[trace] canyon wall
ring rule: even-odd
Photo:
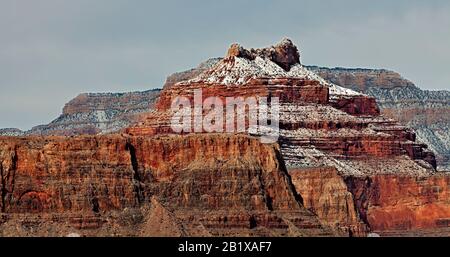
[[[305,207],[317,214],[323,222],[353,236],[364,235],[369,232],[378,234],[382,236],[450,236],[450,174],[438,174],[430,176],[420,176],[385,174],[362,176],[340,176],[334,167],[310,167],[308,168],[297,168],[289,170],[295,187],[303,198]]]
[[[292,184],[282,161],[277,145],[261,144],[258,139],[242,135],[201,135],[154,137],[135,137],[113,135],[107,136],[51,137],[0,137],[1,205],[0,231],[5,235],[65,235],[74,232],[86,235],[146,235],[150,236],[203,235],[286,235],[307,236],[332,235],[336,233],[321,224],[315,215],[304,208]]]
[[[63,115],[50,126],[45,126],[37,135],[62,134],[66,137],[0,137],[1,204],[0,231],[3,235],[66,235],[73,232],[87,235],[213,236],[366,236],[370,231],[383,235],[445,235],[450,229],[449,174],[436,170],[437,165],[445,167],[445,150],[438,150],[438,160],[423,142],[423,136],[395,120],[396,115],[404,124],[421,117],[414,108],[424,110],[427,127],[442,121],[448,104],[446,96],[430,92],[414,100],[405,97],[415,90],[413,85],[392,72],[382,70],[305,68],[301,65],[298,50],[289,39],[285,39],[277,45],[260,49],[246,49],[236,43],[231,46],[225,58],[212,59],[191,70],[170,76],[162,91],[122,94],[82,94],[65,106]],[[194,89],[202,89],[202,101],[209,96],[217,96],[223,101],[228,97],[280,97],[280,107],[278,144],[262,144],[259,132],[211,134],[202,129],[199,133],[176,134],[169,125],[174,113],[170,106],[176,97],[183,96],[192,102]],[[21,135],[17,130],[9,129],[3,133]],[[104,134],[93,136],[72,136],[77,134]],[[434,139],[430,150],[435,150],[438,144]],[[374,97],[381,100],[380,109]]]
[[[408,230],[411,235],[419,235],[427,231],[434,231],[434,235],[440,235],[438,231],[442,230],[446,233],[441,235],[450,235],[450,191],[450,174],[436,174],[429,177],[397,175],[379,175],[367,177],[347,177],[345,180],[348,186],[349,191],[354,195],[356,205],[362,219],[369,225],[371,230],[382,235],[397,235],[408,234]]]
[[[429,147],[436,155],[439,170],[450,170],[450,91],[434,91],[422,90],[396,72],[386,70],[366,69],[328,68],[313,66],[308,66],[308,69],[314,71],[326,80],[341,86],[355,90],[366,94],[375,97],[383,115],[390,117],[411,128],[416,132],[418,138],[421,142],[426,143]]]
[[[302,197],[304,206],[314,213],[316,213],[322,222],[336,228],[346,234],[352,236],[365,236],[369,231],[367,224],[362,221],[355,205],[353,194],[349,191],[343,178],[338,173],[337,169],[333,167],[306,167],[304,168],[295,168],[288,170],[296,189]]]
[[[361,198],[348,184],[346,179],[351,177],[360,178],[386,175],[411,177],[420,176],[426,178],[432,176],[436,171],[436,162],[433,152],[427,149],[426,145],[416,141],[416,134],[410,129],[387,117],[380,114],[375,98],[328,83],[308,72],[298,68],[299,61],[292,62],[288,71],[274,68],[274,62],[258,60],[259,53],[273,50],[248,50],[236,45],[231,45],[226,58],[219,61],[210,69],[202,72],[189,80],[173,84],[164,90],[157,105],[157,112],[151,114],[137,124],[125,130],[126,133],[140,136],[172,133],[169,126],[170,116],[170,105],[175,97],[184,96],[192,102],[194,88],[203,90],[203,100],[209,96],[217,96],[222,99],[232,96],[276,96],[280,98],[280,134],[279,141],[281,153],[296,190],[304,200],[304,206],[317,215],[322,222],[347,235],[356,236],[365,236],[370,230],[379,232],[375,221],[366,219],[360,205]],[[403,229],[409,231],[423,228],[413,221],[411,226]],[[443,209],[448,210],[448,203],[433,201]],[[403,230],[390,225],[379,230]],[[385,222],[391,224],[389,218],[380,216],[378,222]],[[390,193],[390,187],[379,189],[386,193]],[[386,214],[391,211],[386,207]]]

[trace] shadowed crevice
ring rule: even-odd
[[[126,146],[126,150],[129,152],[130,158],[131,163],[133,171],[132,181],[134,188],[134,190],[138,204],[142,204],[140,203],[142,202],[144,197],[143,198],[142,178],[140,173],[139,172],[139,167],[136,155],[136,148],[129,142],[127,142]]]

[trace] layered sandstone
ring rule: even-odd
[[[431,169],[411,161],[408,157],[387,158],[375,158],[355,160],[339,160],[315,149],[301,148],[294,157],[300,159],[294,163],[290,154],[284,154],[289,158],[288,162],[291,166],[288,169],[296,189],[303,198],[305,207],[317,214],[324,222],[352,235],[363,235],[368,231],[374,232],[383,236],[422,235],[448,235],[450,202],[448,189],[450,174],[442,173],[436,173]]]
[[[449,151],[447,133],[448,124],[447,117],[450,117],[446,105],[449,101],[446,92],[423,91],[415,87],[413,83],[403,78],[397,73],[385,70],[335,68],[331,69],[312,66],[306,67],[316,72],[328,81],[376,97],[384,115],[393,118],[403,124],[413,128],[416,132],[419,140],[427,144],[431,150],[436,153],[437,164],[439,169],[446,169]],[[119,94],[82,94],[68,103],[64,109],[63,114],[50,124],[36,127],[29,131],[24,132],[17,129],[0,129],[0,135],[17,136],[35,134],[58,134],[63,135],[86,134],[94,134],[120,130],[126,127],[135,120],[134,116],[152,111],[154,102],[160,91],[155,89],[154,91]],[[373,98],[357,97],[335,99],[332,104],[337,108],[353,114],[360,114],[369,113],[374,115],[379,111]],[[168,77],[164,88],[166,89],[181,81],[192,79],[218,63],[223,58],[213,58],[202,63],[196,68],[183,72],[176,73]],[[266,48],[266,52],[273,52],[275,48]],[[291,64],[297,62],[291,60]]]
[[[143,235],[180,236],[243,235],[310,236],[333,235],[364,236],[369,232],[400,235],[415,231],[447,229],[450,208],[448,190],[449,174],[437,172],[435,155],[424,144],[417,142],[415,132],[395,120],[382,115],[373,97],[342,87],[324,79],[301,65],[299,52],[289,39],[274,46],[249,50],[235,44],[231,46],[225,58],[212,60],[199,68],[169,77],[153,110],[143,115],[122,134],[100,136],[0,138],[0,157],[2,180],[1,227],[4,234],[34,235],[39,234],[59,235],[73,231],[86,235]],[[193,103],[193,91],[202,89],[202,100],[214,95],[224,102],[227,97],[278,97],[280,101],[280,130],[278,144],[261,144],[258,132],[241,133],[209,134],[203,129],[197,134],[177,135],[170,125],[174,112],[171,107],[174,99],[181,96]],[[381,81],[396,81],[390,77]]]
[[[199,136],[135,137],[112,135],[108,136],[54,137],[0,138],[1,202],[2,219],[0,227],[3,235],[63,235],[71,230],[81,234],[112,235],[207,235],[331,235],[331,231],[321,225],[317,218],[303,207],[284,166],[277,146],[260,143],[258,139],[247,136],[205,135]],[[169,227],[171,229],[155,228],[156,225]],[[64,227],[59,232],[55,226]],[[10,223],[18,224],[15,228]]]
[[[436,230],[449,228],[450,222],[450,192],[449,188],[450,182],[450,174],[438,174],[425,177],[417,176],[393,175],[379,175],[359,178],[351,177],[346,178],[346,182],[350,191],[357,200],[355,202],[361,217],[369,225],[371,230],[381,234],[381,235],[394,232],[398,235],[404,233],[410,230],[416,230],[418,234],[422,230],[436,229]]]
[[[334,69],[312,66],[307,67],[321,76],[329,82],[367,94],[376,98],[379,106],[383,115],[390,117],[409,127],[413,128],[417,135],[419,140],[427,144],[434,153],[435,151],[439,170],[450,170],[449,162],[450,158],[450,122],[450,93],[447,91],[432,91],[422,90],[417,87],[410,81],[404,78],[398,73],[386,70],[364,69],[332,68]]]
[[[359,197],[347,186],[345,179],[349,177],[370,177],[379,175],[430,176],[436,172],[436,161],[432,152],[423,144],[416,142],[415,132],[393,120],[381,115],[374,98],[346,89],[325,81],[320,77],[303,69],[299,61],[292,62],[288,70],[276,63],[274,59],[263,54],[266,50],[247,50],[238,45],[232,45],[226,57],[191,79],[173,84],[163,92],[157,105],[157,111],[148,116],[138,125],[125,130],[131,135],[151,135],[161,133],[172,133],[169,124],[171,104],[176,97],[183,96],[192,102],[194,89],[202,89],[203,96],[202,100],[214,95],[224,101],[226,97],[276,96],[280,98],[280,138],[281,152],[297,192],[303,197],[305,206],[315,213],[323,222],[348,235],[364,235],[372,229],[371,224],[364,218],[358,206]],[[416,225],[407,229],[416,229]],[[383,191],[389,192],[389,187]],[[445,209],[449,206],[441,205]]]
[[[399,87],[407,87],[415,85],[411,82],[402,78],[401,75],[395,72],[383,69],[367,69],[357,68],[353,69],[347,68],[329,68],[313,66],[308,66],[307,68],[315,72],[324,79],[331,82],[359,92],[369,93],[371,88],[391,89]]]
[[[350,236],[365,236],[369,230],[366,224],[360,218],[358,211],[355,206],[355,200],[352,193],[348,189],[343,177],[340,176],[336,168],[323,166],[325,167],[296,168],[290,169],[289,172],[296,189],[302,197],[304,206],[313,212],[317,214],[320,219],[327,224],[340,230]]]

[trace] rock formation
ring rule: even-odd
[[[279,43],[273,46],[265,48],[259,49],[253,49],[248,50],[238,44],[232,44],[228,50],[227,54],[225,59],[231,59],[235,57],[253,60],[257,57],[272,61],[286,71],[290,71],[290,68],[300,63],[300,54],[297,48],[290,39],[285,38]]]
[[[370,232],[386,235],[421,235],[425,234],[444,235],[450,229],[449,173],[437,172],[435,156],[424,143],[417,142],[415,132],[391,118],[382,115],[374,97],[335,84],[301,65],[299,51],[288,39],[274,46],[249,50],[237,44],[232,45],[223,59],[219,58],[207,62],[192,70],[170,76],[152,111],[142,113],[134,119],[134,123],[118,133],[92,136],[57,137],[0,137],[1,202],[0,230],[3,235],[66,235],[72,233],[84,235],[235,236],[330,236],[334,235],[363,236]],[[192,102],[194,89],[202,89],[202,99],[215,95],[223,100],[227,97],[280,97],[280,135],[277,143],[261,144],[259,133],[206,133],[205,129],[195,133],[176,134],[169,125],[174,113],[171,107],[173,99],[182,95]],[[82,97],[64,109],[66,114],[96,111],[99,107]],[[124,106],[131,100],[125,97]]]
[[[67,136],[74,135],[96,134],[116,132],[134,123],[140,113],[149,112],[152,110],[160,92],[159,88],[141,92],[119,93],[88,93],[80,94],[65,105],[61,115],[49,124],[36,126],[27,131],[22,131],[15,129],[0,130],[0,135],[11,136],[40,135],[63,135]]]
[[[441,229],[448,232],[450,212],[448,208],[450,192],[449,187],[450,178],[449,174],[438,174],[430,176],[420,177],[400,175],[379,175],[368,178],[347,178],[348,187],[356,199],[356,206],[361,216],[370,226],[373,231],[382,231],[382,233],[387,233],[400,234],[413,228],[418,229],[439,231]]]
[[[260,143],[258,139],[247,136],[213,135],[173,136],[148,138],[111,135],[107,136],[0,138],[1,206],[3,220],[0,225],[3,235],[35,235],[64,235],[74,231],[86,235],[148,235],[153,236],[202,235],[305,235],[314,236],[335,234],[332,230],[322,225],[314,214],[304,209],[282,162],[278,146]],[[156,226],[167,226],[168,229],[157,229]],[[65,227],[58,231],[57,226]]]
[[[383,115],[392,118],[413,129],[416,133],[419,141],[426,143],[429,147],[436,155],[439,170],[450,170],[450,91],[432,91],[422,90],[417,87],[411,82],[401,77],[401,74],[386,70],[360,69],[332,68],[334,69],[312,66],[307,67],[321,76],[328,81],[344,87],[352,89],[366,94],[375,97]]]
[[[279,66],[271,59],[260,54],[263,50],[247,50],[237,45],[231,45],[226,58],[218,61],[215,65],[186,81],[175,83],[169,88],[163,91],[157,106],[157,112],[146,117],[141,123],[126,130],[128,134],[144,136],[170,132],[169,121],[170,104],[176,96],[185,96],[192,100],[192,90],[202,88],[204,97],[217,96],[224,98],[228,96],[279,96],[281,103],[280,127],[281,131],[280,144],[283,157],[297,191],[308,199],[305,206],[317,214],[323,221],[339,230],[352,235],[363,235],[369,230],[379,229],[372,220],[364,219],[354,190],[345,187],[352,180],[371,179],[375,176],[406,176],[427,178],[436,172],[436,161],[432,152],[428,150],[424,144],[417,143],[415,133],[394,120],[381,116],[374,98],[330,83],[306,69],[298,62],[286,70]],[[311,185],[321,185],[325,192],[312,192]],[[436,223],[438,219],[445,219],[447,212],[442,212],[433,219]],[[333,183],[333,190],[340,190],[332,194],[327,194],[330,190],[326,183]],[[423,227],[411,221],[411,226],[407,229],[422,229]],[[448,210],[448,202],[435,203],[442,208]],[[393,224],[382,229],[387,231],[396,228]],[[402,219],[415,219],[414,215]],[[430,178],[431,187],[436,182]]]
[[[416,87],[409,81],[404,79],[397,73],[385,70],[357,69],[336,68],[332,69],[313,66],[307,66],[307,68],[321,75],[328,81],[347,88],[367,94],[376,98],[377,102],[373,99],[368,99],[353,97],[349,99],[341,98],[333,104],[339,109],[345,108],[355,113],[362,112],[355,107],[361,108],[363,113],[371,110],[375,115],[378,111],[376,105],[380,107],[382,114],[398,121],[403,125],[414,129],[418,140],[428,145],[429,149],[435,153],[439,170],[450,170],[448,163],[450,150],[449,127],[449,106],[450,98],[447,91],[423,91]],[[125,128],[140,119],[139,115],[151,112],[161,90],[151,90],[151,91],[122,94],[82,94],[66,105],[68,112],[64,110],[62,115],[49,124],[37,126],[30,130],[25,132],[18,129],[0,129],[0,135],[9,136],[38,135],[65,135],[96,134],[108,132],[116,132]],[[197,67],[187,71],[175,73],[168,77],[164,89],[168,88],[178,82],[191,79],[215,65],[222,58],[212,58],[202,63]],[[121,105],[115,106],[116,102]]]

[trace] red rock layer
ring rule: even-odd
[[[185,235],[195,235],[199,227],[203,233],[221,235],[298,235],[297,230],[306,235],[331,235],[329,231],[321,225],[317,218],[303,207],[284,167],[277,146],[260,143],[258,139],[246,136],[205,135],[155,137],[100,136],[35,138],[0,138],[1,202],[0,208],[7,218],[1,224],[27,213],[27,220],[37,215],[43,215],[39,224],[52,221],[68,223],[74,229],[96,229],[106,235],[122,223],[113,214],[124,216],[129,209],[156,208],[155,212],[166,213],[162,216],[152,213],[146,222],[138,221],[135,225],[148,235],[144,228],[161,222],[161,219],[169,219],[173,230],[181,229]],[[132,228],[123,225],[121,231]]]
[[[409,107],[397,108],[385,108],[381,111],[383,115],[397,120],[404,124],[409,124],[417,129],[419,135],[421,135],[420,140],[426,142],[431,149],[436,153],[436,161],[442,170],[449,170],[450,156],[450,152],[446,150],[449,146],[446,142],[448,127],[449,122],[450,124],[450,108],[443,107],[439,107],[439,103],[434,107],[420,107],[422,108],[415,107],[407,108]]]
[[[293,183],[296,189],[302,197],[304,206],[313,212],[317,214],[321,221],[351,236],[365,236],[368,231],[367,226],[360,220],[358,212],[354,204],[354,199],[352,193],[348,191],[344,179],[338,173],[334,167],[313,167],[311,168],[293,168],[289,170]]]
[[[173,113],[171,111],[172,101],[178,97],[185,97],[190,100],[192,107],[194,106],[193,98],[195,89],[202,89],[202,100],[211,97],[219,97],[225,105],[227,97],[237,98],[241,97],[245,99],[249,97],[278,97],[281,104],[282,103],[298,102],[324,104],[328,102],[328,88],[317,81],[306,80],[302,79],[282,78],[273,79],[265,78],[251,79],[250,82],[244,85],[236,85],[208,84],[195,82],[187,84],[176,84],[164,90],[161,94],[156,106],[157,111],[145,116],[140,123],[125,130],[126,133],[132,135],[142,135],[169,134],[173,133],[170,124]]]
[[[0,138],[1,188],[1,210],[12,220],[25,213],[47,215],[44,220],[69,220],[70,227],[103,230],[110,234],[114,227],[131,222],[142,234],[159,235],[334,235],[321,223],[313,212],[326,224],[348,235],[365,235],[367,227],[373,231],[419,229],[449,226],[448,175],[428,176],[436,165],[433,154],[426,150],[425,145],[415,143],[415,133],[395,122],[379,116],[379,110],[373,98],[362,96],[330,96],[328,87],[315,80],[288,78],[255,78],[243,85],[229,85],[200,82],[187,82],[168,85],[162,92],[155,111],[145,116],[141,122],[125,131],[128,135],[63,138]],[[173,134],[170,127],[172,100],[183,95],[192,101],[194,89],[203,89],[203,99],[210,96],[219,97],[223,100],[227,97],[279,97],[283,107],[288,107],[281,122],[281,149],[276,145],[261,144],[257,138],[242,135],[174,135],[154,136],[160,134]],[[251,61],[253,55],[267,56],[285,70],[299,62],[295,49],[286,41],[278,47],[249,51],[237,47],[230,49],[229,58],[243,55]],[[379,171],[372,168],[366,172],[371,159],[388,166]],[[288,176],[283,160],[288,152],[294,162]],[[420,168],[424,178],[416,178],[410,167]],[[386,161],[396,157],[403,162],[397,166]],[[307,148],[317,156],[303,156],[301,151]],[[122,220],[124,214],[128,217],[142,217]],[[15,230],[4,221],[8,229]],[[395,174],[388,177],[384,172]]]
[[[362,178],[350,177],[346,178],[346,182],[356,201],[355,202],[362,219],[366,221],[372,231],[376,231],[382,234],[392,230],[401,232],[402,231],[427,229],[434,228],[445,228],[450,227],[450,176],[447,174],[440,174],[428,177],[418,177],[399,175],[380,175]]]
[[[366,96],[353,96],[349,97],[341,97],[334,99],[331,103],[332,106],[349,114],[354,115],[363,115],[378,116],[380,113],[380,109],[379,109],[375,98]]]
[[[401,146],[400,142],[394,140],[388,136],[365,135],[367,136],[352,136],[348,137],[344,136],[340,137],[339,136],[333,137],[317,137],[297,140],[292,138],[291,140],[282,142],[288,142],[295,145],[307,147],[313,145],[318,149],[330,154],[330,156],[346,158],[361,157],[383,157],[404,155],[404,152]]]
[[[307,67],[329,82],[364,93],[368,94],[378,99],[378,103],[382,114],[398,121],[404,125],[413,128],[416,132],[420,141],[427,143],[429,147],[436,155],[439,170],[450,170],[450,138],[446,135],[449,134],[450,114],[450,95],[448,91],[428,91],[422,90],[417,87],[410,81],[404,78],[398,73],[386,70],[358,69]]]
[[[173,100],[177,97],[184,96],[193,101],[193,90],[198,89],[202,89],[203,98],[211,97],[218,97],[224,101],[226,97],[275,97],[280,97],[280,103],[293,102],[302,102],[324,104],[328,103],[328,87],[320,85],[318,81],[310,80],[286,78],[278,78],[276,79],[266,78],[251,79],[247,84],[243,85],[206,84],[201,82],[193,82],[188,84],[174,85],[161,93],[160,98],[156,106],[158,111],[165,111],[170,109]]]
[[[120,209],[137,205],[137,198],[132,184],[133,172],[130,162],[130,156],[125,150],[126,140],[115,137],[87,137],[58,138],[1,138],[0,161],[2,173],[2,197],[1,210],[8,213],[30,213],[60,212],[69,211],[75,213],[80,211],[93,213],[105,210]]]
[[[430,125],[437,124],[440,122],[450,122],[450,109],[441,107],[431,108],[419,108],[404,108],[400,110],[396,108],[385,108],[382,110],[382,114],[388,117],[395,119],[404,124],[406,124],[412,121],[420,121],[421,124],[426,125]]]

